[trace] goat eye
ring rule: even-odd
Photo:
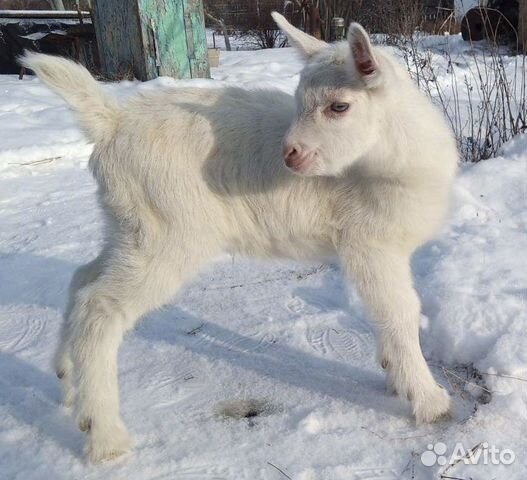
[[[335,112],[336,113],[342,113],[348,110],[350,106],[350,104],[348,103],[341,103],[335,102],[337,103],[332,103],[330,107],[331,111]]]

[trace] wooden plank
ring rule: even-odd
[[[160,75],[182,78],[209,77],[208,57],[202,5],[201,0],[139,0],[145,58],[150,74],[155,76]]]
[[[205,25],[203,10],[202,0],[185,0],[185,4],[184,8],[185,12],[185,21],[187,33],[188,55],[192,78],[206,78],[210,77],[210,71],[208,59],[208,52]]]
[[[138,6],[136,0],[120,2],[112,0],[97,0],[94,5],[93,18],[96,31],[97,43],[100,55],[102,72],[106,76],[112,79],[121,79],[131,72],[135,77],[141,80],[154,78],[148,74],[143,55],[143,48],[141,27],[139,21]]]
[[[187,47],[183,5],[183,0],[139,0],[139,8],[143,33],[143,42],[145,46],[144,54],[150,78],[154,78],[159,75],[180,78],[191,78],[189,59],[186,53]]]
[[[16,18],[21,19],[28,18],[35,19],[39,18],[48,19],[79,19],[79,13],[76,11],[65,11],[43,10],[0,10],[0,18]],[[83,18],[90,18],[90,12],[86,11],[82,11],[81,14]]]
[[[179,78],[209,77],[208,55],[202,5],[202,0],[128,0],[124,2],[117,0],[97,0],[94,19],[103,72],[111,78],[120,78],[128,70],[141,80],[149,80],[161,75]]]

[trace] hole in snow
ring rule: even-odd
[[[222,417],[237,419],[253,419],[254,417],[265,416],[272,414],[276,410],[275,407],[266,400],[262,399],[244,399],[242,400],[231,400],[219,402],[215,408],[215,414]]]

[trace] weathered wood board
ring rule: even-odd
[[[148,80],[161,75],[182,78],[209,77],[209,69],[202,0],[97,0],[94,11],[94,20],[103,74],[111,78],[121,78],[131,73],[140,80]]]

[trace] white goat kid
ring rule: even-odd
[[[420,303],[412,284],[410,258],[415,249],[432,237],[445,216],[457,159],[456,145],[440,113],[421,95],[404,70],[385,52],[371,46],[368,36],[359,24],[350,25],[348,42],[329,45],[293,28],[280,14],[273,14],[276,22],[306,59],[295,99],[279,91],[224,89],[167,89],[139,94],[122,105],[102,92],[101,88],[83,67],[61,58],[29,53],[21,60],[75,109],[87,135],[95,144],[89,165],[99,185],[100,200],[107,219],[106,244],[98,258],[74,273],[56,365],[57,373],[62,380],[66,404],[73,404],[80,429],[88,432],[87,452],[92,462],[115,457],[130,449],[131,443],[120,416],[117,376],[117,352],[123,336],[142,315],[171,301],[182,284],[222,251],[267,257],[280,256],[304,260],[337,257],[369,308],[378,333],[378,359],[387,372],[389,389],[410,400],[417,422],[433,422],[449,414],[449,397],[445,390],[436,383],[422,355],[419,342]]]

